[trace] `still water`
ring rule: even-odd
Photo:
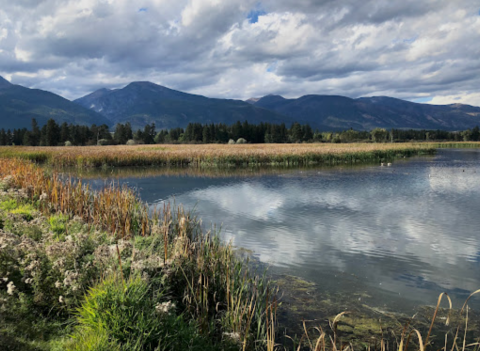
[[[480,288],[480,150],[465,150],[439,150],[436,156],[415,158],[393,162],[391,167],[375,165],[358,168],[340,168],[278,171],[260,175],[198,176],[155,176],[122,178],[119,182],[138,188],[142,199],[151,205],[173,200],[189,209],[194,209],[207,228],[214,222],[222,227],[222,237],[236,246],[250,250],[257,259],[269,266],[272,274],[297,276],[315,283],[319,294],[333,292],[364,296],[364,303],[390,310],[409,312],[418,305],[434,305],[439,293],[446,291],[452,296],[456,307],[460,307],[470,292]],[[100,187],[106,179],[96,179],[91,182]]]

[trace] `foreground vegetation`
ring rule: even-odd
[[[342,331],[354,328],[362,320],[351,318],[347,312],[329,314],[329,328],[314,325],[310,329],[304,321],[303,336],[281,338],[276,333],[277,291],[266,278],[255,274],[246,262],[237,257],[231,247],[220,242],[213,233],[203,231],[199,220],[180,208],[164,207],[152,214],[130,189],[111,187],[99,192],[92,192],[79,182],[65,181],[55,172],[42,169],[26,160],[0,158],[0,346],[6,350],[284,350],[353,350],[354,341],[341,338]],[[465,304],[459,313],[439,309],[440,300],[425,330],[420,331],[408,320],[386,326],[385,337],[388,331],[395,335],[393,347],[398,350],[435,350],[440,348],[430,342],[439,338],[432,331],[437,315],[454,324],[440,339],[445,340],[444,350],[477,349],[477,343],[469,344],[465,341],[478,335],[468,332],[468,308]],[[383,351],[388,343],[384,339],[382,322],[377,318],[369,320],[370,325],[358,329],[378,329],[379,340],[363,340],[364,348],[377,347]]]
[[[1,300],[0,333],[3,350],[195,350],[264,349],[272,338],[271,327],[276,307],[275,294],[266,281],[250,272],[248,266],[234,256],[231,246],[221,244],[216,237],[202,231],[196,218],[178,208],[165,207],[149,217],[147,207],[139,201],[131,190],[112,188],[94,194],[80,183],[62,182],[57,174],[47,174],[32,164],[24,161],[0,159],[0,173],[3,189],[0,195],[1,222],[0,241],[0,296]]]
[[[0,157],[21,158],[60,167],[112,167],[135,166],[247,166],[272,165],[297,166],[302,165],[359,163],[368,162],[381,162],[399,157],[408,157],[416,155],[433,154],[438,144],[420,143],[390,144],[391,143],[367,144],[318,144],[268,144],[220,145],[216,144],[202,145],[166,145],[162,146],[148,145],[125,146],[61,147],[0,147]]]

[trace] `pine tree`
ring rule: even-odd
[[[70,141],[70,130],[68,124],[65,122],[61,124],[60,131],[60,143],[64,144],[66,141]]]
[[[45,138],[46,146],[56,146],[59,144],[60,140],[60,129],[55,120],[51,119],[49,119],[46,126],[46,133]]]
[[[5,130],[2,128],[0,132],[0,145],[5,146],[3,145],[7,145],[7,136]]]
[[[35,118],[32,118],[32,122],[31,123],[32,127],[30,139],[30,145],[33,146],[38,146],[40,143],[41,135],[40,130],[38,126],[38,124]]]

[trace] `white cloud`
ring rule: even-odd
[[[453,103],[465,104],[475,106],[480,106],[480,92],[471,93],[469,92],[458,92],[454,95],[434,96],[429,103],[432,104],[444,105],[445,104],[455,104]]]
[[[427,95],[446,99],[457,93],[462,100],[479,104],[478,99],[480,70],[477,45],[480,38],[480,18],[475,0],[423,2],[408,0],[400,2],[369,0],[359,6],[356,1],[304,0],[295,2],[280,0],[248,1],[192,0],[146,0],[140,1],[118,0],[66,0],[18,1],[0,0],[0,75],[11,76],[14,82],[60,92],[73,99],[103,86],[110,87],[122,85],[134,80],[149,80],[178,89],[221,97],[246,98],[275,92],[290,97],[311,93],[339,94],[354,97],[377,94],[411,99]],[[260,6],[263,12],[256,23],[250,23],[246,14]],[[18,78],[22,72],[38,74],[29,78]],[[42,75],[42,70],[55,71],[49,76]],[[61,83],[55,79],[56,75],[66,77]]]

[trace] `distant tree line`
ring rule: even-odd
[[[371,131],[358,131],[350,129],[339,132],[323,132],[315,131],[307,124],[293,123],[289,128],[284,124],[275,124],[269,123],[251,124],[247,122],[237,122],[231,125],[190,123],[186,128],[177,128],[156,130],[155,124],[148,124],[143,128],[134,132],[130,124],[117,124],[112,133],[107,125],[98,125],[86,126],[63,123],[59,125],[52,118],[43,127],[39,127],[36,120],[32,119],[31,129],[0,130],[0,145],[50,146],[71,145],[81,146],[90,145],[157,144],[168,143],[286,143],[319,142],[341,143],[352,142],[395,142],[418,141],[480,141],[480,130],[478,126],[471,129],[456,132],[437,130],[411,130],[375,128]]]

